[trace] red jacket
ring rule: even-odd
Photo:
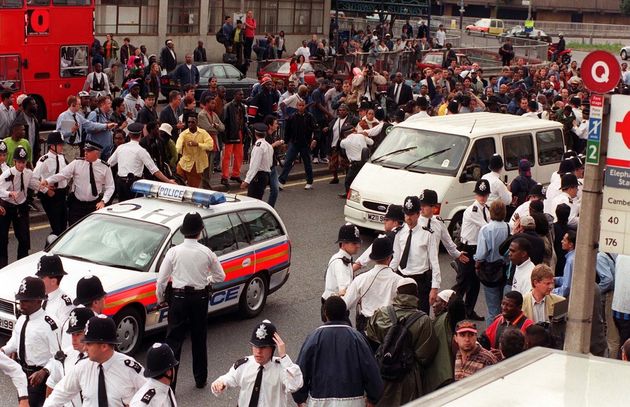
[[[489,340],[490,344],[493,349],[499,349],[499,344],[501,336],[508,324],[503,315],[498,315],[495,319],[492,324],[488,326],[484,334]],[[514,326],[520,329],[524,334],[526,329],[530,326],[534,324],[534,322],[526,317],[524,313],[521,311],[520,315],[515,318],[514,320],[509,323],[510,326]]]

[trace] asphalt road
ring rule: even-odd
[[[328,185],[329,178],[316,179],[313,191],[303,190],[303,182],[288,183],[287,188],[280,193],[277,209],[288,228],[293,247],[292,256],[291,275],[284,287],[269,297],[265,308],[259,317],[248,320],[233,314],[210,318],[208,325],[209,382],[226,372],[234,361],[251,353],[249,339],[253,328],[263,319],[269,319],[276,325],[287,346],[287,352],[295,360],[305,336],[320,324],[320,298],[324,283],[324,274],[328,259],[337,249],[335,242],[338,228],[343,222],[343,200],[336,197],[343,189],[343,182],[339,185]],[[177,400],[180,406],[197,406],[201,404],[216,406],[234,406],[237,402],[238,390],[231,389],[217,398],[211,394],[209,386],[202,390],[196,389],[192,375],[190,345],[188,341],[184,347],[179,379]],[[448,288],[454,283],[455,275],[449,264],[450,258],[444,252],[440,257],[443,279],[443,288]],[[34,225],[32,233],[32,248],[42,247],[49,230],[45,225]],[[144,365],[146,349],[154,342],[163,340],[164,333],[145,338],[141,352],[134,357]],[[4,375],[0,375],[0,394],[15,394],[10,383]],[[13,406],[11,398],[0,398],[0,406]],[[375,235],[370,234],[362,236],[366,248]],[[477,312],[483,315],[485,307],[481,295]],[[15,256],[15,242],[12,238],[9,250]],[[6,339],[0,338],[2,344]]]

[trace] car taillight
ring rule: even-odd
[[[438,216],[440,213],[441,208],[441,204],[437,204],[433,206],[433,215]]]

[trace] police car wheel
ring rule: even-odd
[[[448,228],[449,233],[454,243],[458,245],[461,241],[461,231],[463,215],[463,212],[458,212],[453,218],[450,222]]]
[[[248,318],[258,315],[263,309],[266,302],[267,294],[267,280],[265,275],[261,273],[258,273],[251,278],[246,284],[242,293],[239,304],[240,310],[243,315]]]
[[[144,331],[144,323],[139,313],[135,310],[131,308],[124,309],[114,317],[117,327],[117,337],[120,344],[118,347],[118,351],[124,354],[133,354],[137,351],[141,344]]]

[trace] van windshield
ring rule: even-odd
[[[398,126],[393,128],[371,157],[371,163],[417,172],[456,176],[469,142],[467,137],[422,130],[407,128]]]

